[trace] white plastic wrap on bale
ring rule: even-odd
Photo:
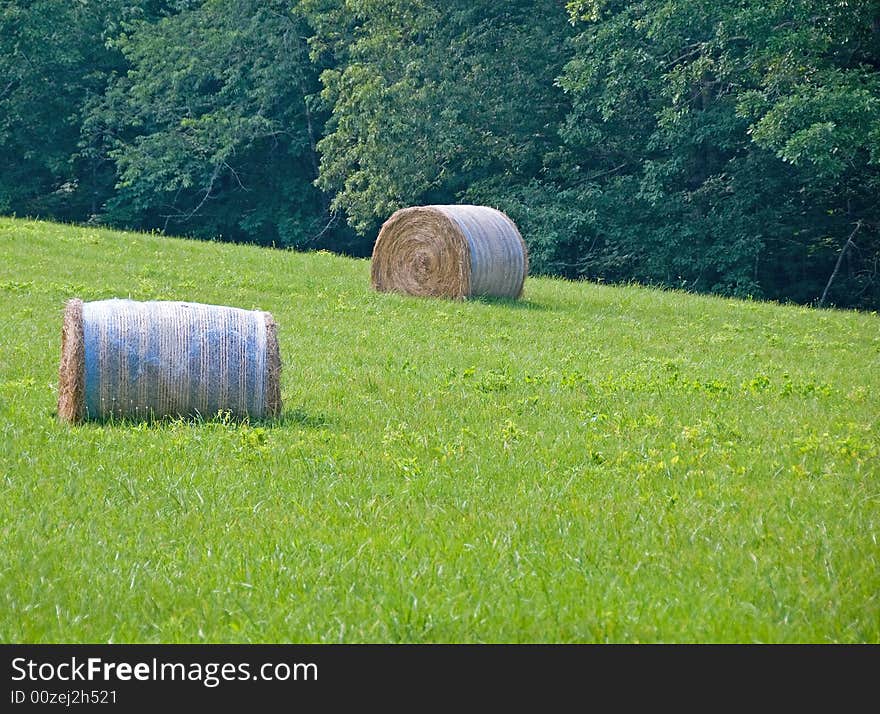
[[[208,417],[227,411],[236,417],[262,418],[276,415],[281,406],[278,381],[280,366],[274,320],[265,312],[196,303],[164,301],[142,302],[116,299],[67,305],[79,322],[71,339],[82,354],[69,365],[70,375],[63,375],[64,365],[71,362],[62,356],[62,387],[75,385],[78,393],[64,409],[59,399],[59,414],[68,420],[202,415]]]

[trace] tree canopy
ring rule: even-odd
[[[162,0],[56,3],[42,0],[0,2],[0,147],[6,159],[0,174],[0,211],[303,249],[324,248],[368,256],[381,223],[398,207],[430,203],[477,202],[503,209],[518,223],[529,246],[532,272],[605,281],[635,281],[695,291],[874,310],[880,305],[880,8],[878,0],[741,0],[735,4],[702,0],[513,0],[503,3],[455,0]]]

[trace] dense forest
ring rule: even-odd
[[[532,272],[603,281],[635,281],[701,292],[865,309],[880,308],[880,0],[269,0],[13,0],[0,3],[0,213],[279,246],[368,255],[382,221],[403,205],[466,202],[498,206],[517,222],[529,246]]]

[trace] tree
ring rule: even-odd
[[[332,2],[315,0],[308,5],[318,27],[313,49],[317,57],[329,52],[333,66],[322,73],[323,99],[332,113],[324,136],[318,145],[321,155],[320,187],[333,195],[333,208],[343,211],[362,234],[371,234],[390,213],[406,204],[451,202],[498,192],[498,187],[525,182],[541,170],[544,154],[558,143],[556,125],[564,113],[563,97],[552,81],[563,65],[568,26],[561,4],[547,0],[516,1],[503,3],[423,0],[365,0]]]
[[[880,307],[880,0],[627,0],[513,0],[503,3],[457,0],[161,0],[54,3],[44,0],[0,3],[0,149],[8,159],[0,175],[0,210],[234,240],[367,254],[381,222],[402,205],[471,201],[496,206],[510,214],[524,233],[533,272],[616,281],[634,280],[697,291],[862,308]]]
[[[732,5],[701,0],[625,2],[569,2],[570,13],[581,29],[574,43],[575,53],[559,80],[573,104],[562,129],[566,149],[546,191],[566,195],[582,218],[559,245],[574,244],[579,274],[614,279],[630,278],[699,290],[811,302],[817,299],[856,221],[861,227],[859,253],[853,252],[846,279],[837,281],[834,300],[843,305],[877,304],[878,172],[877,3],[750,0]]]
[[[318,167],[315,148],[324,122],[310,96],[317,91],[317,71],[308,56],[309,25],[295,7],[280,0],[211,0],[190,3],[177,14],[155,23],[139,22],[115,41],[131,67],[126,74],[115,77],[103,99],[92,106],[84,131],[102,139],[118,169],[117,193],[107,205],[108,221],[200,236],[299,247],[339,244],[346,236],[327,211],[326,198],[313,186]]]
[[[0,178],[0,212],[53,217],[69,220],[85,220],[95,213],[112,188],[112,168],[99,156],[82,149],[80,131],[86,106],[103,92],[110,74],[124,67],[123,57],[106,43],[128,21],[160,15],[166,4],[159,2],[53,2],[49,0],[20,0],[0,3],[0,152],[5,158]]]

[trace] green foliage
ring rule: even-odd
[[[631,280],[701,292],[870,309],[880,306],[880,9],[877,0],[748,0],[725,4],[706,0],[518,0],[502,3],[426,0],[171,0],[56,3],[20,0],[0,8],[0,120],[0,152],[9,158],[0,175],[0,211],[177,232],[192,236],[368,254],[382,221],[403,205],[468,201],[497,206],[517,221],[529,246],[532,272],[614,282]]]
[[[310,32],[302,17],[285,2],[256,2],[252,0],[220,0],[195,4],[157,23],[139,23],[116,41],[132,68],[126,74],[115,78],[103,99],[93,106],[85,131],[102,136],[119,171],[118,191],[107,210],[108,221],[182,231],[201,236],[313,248],[333,221],[327,213],[325,200],[312,183],[318,174],[315,147],[324,118],[313,108],[310,96],[316,90],[317,72],[310,62],[305,41]]]
[[[0,153],[4,158],[0,179],[0,212],[50,216],[71,220],[85,220],[96,214],[112,187],[113,173],[102,158],[82,149],[80,132],[87,104],[102,94],[111,73],[125,67],[120,54],[106,44],[128,20],[157,15],[165,2],[55,2],[51,0],[18,0],[0,4]]]
[[[569,29],[558,3],[542,0],[499,3],[396,0],[392,2],[339,2],[330,31],[318,24],[317,48],[329,47],[335,55],[334,67],[322,73],[323,98],[332,113],[325,136],[318,145],[322,154],[319,184],[334,196],[333,206],[345,212],[354,227],[368,233],[397,208],[410,204],[454,202],[468,199],[483,181],[523,184],[540,171],[543,156],[555,143],[555,126],[563,113],[562,95],[552,84],[564,61],[564,42]]]
[[[634,3],[569,3],[572,19],[581,23],[574,54],[560,80],[573,102],[562,131],[566,150],[550,187],[570,192],[583,218],[562,242],[563,255],[579,255],[578,274],[614,280],[630,278],[698,290],[811,302],[818,299],[842,248],[856,225],[861,227],[858,250],[850,254],[846,275],[833,286],[837,303],[872,306],[879,299],[876,258],[880,244],[877,197],[880,186],[876,148],[879,129],[877,6],[871,3],[747,2],[733,6],[710,2],[638,2]],[[536,258],[551,269],[558,257],[551,242]]]
[[[775,150],[778,157],[792,165],[809,165],[820,179],[838,180],[860,163],[880,164],[880,150],[876,141],[880,134],[880,78],[866,73],[831,70],[818,77],[812,83],[795,87],[789,94],[768,107],[765,99],[749,113],[748,109],[756,103],[746,96],[742,104],[743,114],[754,116],[752,136],[759,145]]]
[[[880,643],[880,572],[876,565],[880,522],[880,316],[697,296],[676,292],[529,278],[523,301],[459,302],[414,299],[371,291],[368,261],[0,218],[0,377],[0,641],[12,642],[657,642]],[[221,414],[207,421],[65,426],[54,418],[63,301],[76,293],[89,300],[130,294],[135,299],[182,299],[270,310],[279,323],[284,411],[278,423],[235,423]]]

